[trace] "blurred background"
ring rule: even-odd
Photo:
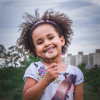
[[[67,54],[63,55],[62,58],[64,62],[69,61],[66,63],[74,64],[70,62],[73,58],[72,57],[73,55],[77,56],[77,59],[75,59],[77,63],[76,65],[81,69],[84,74],[85,78],[84,85],[84,100],[100,100],[99,96],[100,94],[100,66],[99,68],[100,60],[100,52],[96,52],[96,50],[100,50],[100,0],[0,0],[0,100],[22,100],[22,92],[24,85],[23,77],[25,70],[32,62],[40,60],[41,59],[35,59],[32,55],[28,55],[27,53],[22,51],[21,48],[16,48],[16,41],[19,37],[20,36],[19,25],[24,21],[22,17],[23,14],[24,16],[24,12],[31,13],[29,14],[34,14],[35,9],[39,9],[38,10],[41,16],[47,9],[51,8],[56,11],[62,12],[68,15],[68,16],[73,22],[72,31],[73,29],[74,34],[71,45],[69,46]],[[83,55],[90,55],[89,58],[94,58],[88,63],[86,60],[86,56]],[[85,67],[89,64],[93,67]],[[94,53],[95,54],[90,54],[90,53]],[[94,60],[93,59],[97,59],[96,61]],[[77,52],[81,52],[81,54],[79,53]],[[95,57],[92,55],[96,55]]]

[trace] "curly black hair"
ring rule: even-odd
[[[54,11],[51,9],[47,10],[41,18],[40,17],[38,10],[36,8],[35,13],[35,15],[32,15],[28,13],[24,13],[26,14],[23,16],[22,16],[26,21],[21,24],[20,24],[19,28],[20,26],[19,30],[21,30],[21,34],[20,38],[18,38],[17,42],[17,46],[21,46],[22,48],[23,49],[29,53],[30,54],[31,54],[36,58],[38,57],[34,50],[35,48],[35,47],[32,40],[32,33],[36,27],[40,25],[45,23],[48,24],[52,25],[59,34],[60,38],[62,36],[64,36],[65,40],[65,44],[62,48],[62,54],[66,53],[67,51],[67,49],[71,43],[73,32],[71,28],[72,23],[72,19],[71,21],[68,16],[63,13],[60,13],[56,11]],[[32,26],[37,22],[41,20],[47,20],[55,22],[57,25],[51,24],[53,23],[48,23],[46,22],[35,25],[35,26],[33,29]],[[58,24],[59,27],[57,27]]]

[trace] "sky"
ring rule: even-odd
[[[69,46],[67,54],[70,53],[73,55],[77,55],[79,51],[80,52],[84,52],[82,53],[85,54],[94,53],[96,49],[100,49],[100,0],[0,0],[0,44],[5,45],[3,46],[7,49],[11,46],[16,45],[16,42],[19,37],[20,37],[21,31],[19,31],[19,25],[25,20],[22,18],[22,14],[23,16],[25,12],[32,14],[34,14],[35,9],[39,9],[38,10],[40,13],[41,16],[47,9],[51,8],[56,11],[67,14],[67,15],[73,22],[72,28],[74,35],[70,46]]]

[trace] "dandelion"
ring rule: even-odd
[[[51,54],[47,52],[46,55],[49,59],[52,64],[51,58],[50,60]]]

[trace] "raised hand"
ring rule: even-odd
[[[58,78],[59,74],[58,67],[57,69],[57,64],[56,63],[52,63],[47,69],[45,74],[44,77],[45,80],[48,84],[52,82],[57,78]]]

